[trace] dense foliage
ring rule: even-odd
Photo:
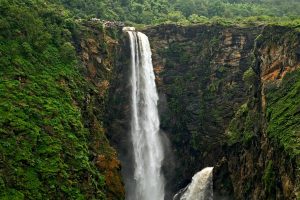
[[[287,74],[280,85],[275,85],[268,89],[267,100],[267,116],[269,125],[267,131],[270,137],[276,141],[291,155],[295,156],[299,156],[300,152],[299,135],[300,126],[299,122],[300,118],[299,112],[300,98],[299,100],[300,90],[300,70],[292,73]]]
[[[75,25],[68,11],[61,6],[37,0],[1,0],[0,7],[1,18],[0,23],[0,165],[0,199],[104,199],[106,194],[105,189],[105,178],[96,167],[90,147],[91,139],[97,140],[101,139],[102,146],[98,151],[102,151],[107,142],[103,136],[100,128],[92,138],[89,130],[85,125],[80,106],[85,100],[85,93],[89,91],[90,87],[79,72],[75,49],[71,41]]]
[[[119,1],[115,0],[75,0],[71,1],[65,0],[52,0],[65,6],[73,11],[77,17],[92,16],[107,20],[118,20],[136,23],[151,24],[155,24],[165,22],[197,22],[218,17],[229,18],[259,16],[280,17],[290,19],[300,15],[300,2],[297,0],[234,0],[123,0]]]
[[[91,141],[100,142],[97,154],[112,153],[104,134],[101,124],[96,124],[93,137],[85,122],[83,115],[82,106],[88,92],[95,89],[83,78],[79,71],[79,65],[73,41],[81,19],[88,19],[95,17],[105,20],[116,20],[123,21],[129,24],[155,24],[169,22],[195,23],[221,20],[226,23],[228,19],[234,18],[241,23],[247,17],[247,22],[275,20],[297,20],[300,14],[300,3],[296,0],[289,0],[283,1],[273,0],[139,0],[0,0],[0,166],[0,199],[106,199],[106,176],[95,167],[95,155],[91,151]],[[282,142],[284,147],[299,155],[299,140],[295,137],[298,133],[298,118],[289,119],[298,112],[299,99],[296,98],[299,93],[299,73],[287,76],[278,90],[270,91],[268,113],[271,120],[268,130],[270,136]],[[186,76],[185,83],[179,77],[175,77],[176,86],[168,89],[176,94],[172,100],[170,108],[178,117],[180,121],[188,123],[189,117],[181,115],[185,99],[181,98],[186,88],[194,78],[191,70]],[[184,65],[190,64],[190,55],[185,51],[190,45],[180,47],[175,44],[163,53],[173,58],[167,61],[169,67],[178,63]],[[202,100],[209,100],[216,97],[220,82],[215,81],[207,88]],[[256,116],[252,115],[246,103],[240,112],[249,124],[246,128],[251,129],[250,124]],[[211,119],[221,124],[221,108],[213,108],[208,114]],[[202,45],[210,47],[203,51],[204,56],[218,44],[218,38],[211,38]],[[199,147],[198,141],[200,136],[195,130],[189,145],[192,152]],[[205,107],[197,109],[199,116],[198,120],[205,125],[205,121],[203,117]],[[203,68],[195,69],[202,73],[207,73],[208,60],[203,59]],[[251,139],[252,133],[245,129],[245,140]],[[251,80],[251,70],[244,75],[245,81]],[[219,74],[230,74],[225,68],[220,68]],[[182,133],[182,122],[178,127],[178,132]],[[286,131],[288,134],[279,134]],[[198,46],[198,42],[192,45]],[[178,99],[184,101],[178,103]],[[91,105],[88,109],[93,109]],[[286,94],[283,98],[282,93]]]

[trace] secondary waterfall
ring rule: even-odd
[[[137,32],[132,28],[127,27],[122,30],[126,31],[129,35],[131,54],[131,75],[130,82],[132,91],[131,92],[131,130],[130,132],[133,146],[134,164],[134,190],[133,194],[127,194],[127,200],[164,200],[164,179],[161,173],[161,168],[164,155],[162,143],[159,136],[159,125],[160,125],[157,107],[158,96],[156,88],[155,79],[152,62],[150,45],[147,36],[141,32]]]
[[[174,196],[173,200],[213,200],[213,173],[213,167],[207,167],[202,170],[194,175],[192,179],[192,181],[189,185]]]

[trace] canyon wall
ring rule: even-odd
[[[1,73],[0,92],[0,199],[99,199],[120,200],[125,198],[125,191],[130,191],[131,186],[124,188],[123,181],[133,174],[132,149],[129,133],[130,125],[130,96],[129,77],[130,51],[128,38],[122,31],[122,23],[102,21],[95,18],[89,20],[74,18],[64,9],[41,2],[32,8],[32,2],[18,4],[4,4],[4,31],[1,35],[0,54]],[[300,102],[300,61],[299,28],[288,25],[230,25],[212,24],[183,26],[167,24],[142,29],[148,35],[151,43],[157,83],[160,98],[159,103],[162,136],[166,154],[163,169],[166,179],[166,199],[171,199],[173,194],[188,184],[192,176],[206,166],[214,166],[214,182],[215,198],[242,199],[300,199],[299,188],[300,144],[299,140]]]
[[[298,78],[299,58],[299,32],[292,28],[277,26],[255,27],[247,27],[211,25],[193,26],[184,27],[172,25],[162,25],[145,30],[150,39],[152,45],[153,57],[160,94],[161,127],[170,140],[173,156],[173,168],[167,167],[166,173],[169,181],[167,187],[173,192],[186,185],[194,173],[207,166],[215,166],[215,194],[229,197],[233,195],[236,199],[267,199],[282,198],[291,199],[295,198],[298,182],[297,173],[299,154],[297,155],[299,127],[299,82]]]
[[[167,195],[166,199],[170,199],[174,193],[188,184],[193,174],[207,166],[215,166],[214,173],[214,182],[215,198],[221,197],[231,199],[296,199],[299,183],[299,155],[298,151],[299,119],[299,32],[294,28],[282,26],[229,26],[217,25],[197,25],[191,26],[163,25],[152,27],[142,30],[148,36],[151,43],[153,63],[155,68],[156,80],[160,97],[159,106],[161,125],[161,135],[165,138],[166,156],[163,171],[167,180],[166,189]],[[130,105],[129,73],[130,55],[128,39],[125,35],[120,34],[113,78],[111,79],[105,115],[104,122],[110,142],[117,149],[122,165],[123,178],[133,173],[133,168],[130,164],[132,159],[129,135]]]
[[[90,158],[97,169],[104,177],[106,199],[116,200],[117,199],[125,199],[125,192],[121,174],[121,165],[116,151],[111,145],[107,138],[108,133],[105,127],[106,113],[110,111],[107,106],[109,101],[109,90],[116,75],[117,58],[120,53],[120,46],[119,42],[122,32],[120,28],[104,28],[102,24],[98,22],[89,21],[81,24],[80,29],[73,35],[73,39],[80,61],[79,65],[81,73],[87,83],[87,87],[85,90],[85,96],[84,100],[80,106],[85,126],[90,131],[89,138]]]

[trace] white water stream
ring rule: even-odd
[[[156,88],[155,79],[152,62],[150,45],[147,36],[140,32],[136,32],[132,27],[127,27],[122,30],[127,32],[129,36],[131,53],[131,75],[130,79],[131,89],[131,129],[130,133],[133,146],[134,164],[134,192],[126,195],[127,200],[164,200],[164,179],[161,173],[161,167],[164,156],[162,143],[159,134],[159,125],[160,125],[157,107],[158,96]]]
[[[192,179],[192,182],[184,189],[175,195],[173,199],[175,200],[179,199],[180,194],[181,195],[180,200],[213,200],[213,167],[207,167],[202,170],[194,175]],[[185,192],[182,194],[183,190]]]

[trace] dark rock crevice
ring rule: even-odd
[[[269,137],[267,129],[269,121],[268,116],[265,111],[268,105],[267,88],[281,80],[287,73],[297,69],[299,65],[297,50],[299,43],[299,38],[292,28],[276,26],[256,27],[226,27],[219,25],[198,25],[185,27],[174,25],[161,25],[143,30],[148,36],[151,43],[153,61],[160,98],[159,105],[162,135],[166,136],[170,141],[168,155],[163,168],[166,179],[167,199],[171,199],[172,195],[189,183],[192,176],[206,166],[215,166],[214,173],[214,186],[216,198],[239,199],[294,199],[298,181],[297,176],[297,161],[287,153],[282,151],[281,145]],[[110,90],[105,122],[110,140],[117,150],[122,163],[128,163],[123,165],[123,173],[133,173],[132,166],[127,164],[132,160],[129,132],[130,114],[129,98],[130,92],[128,85],[129,75],[130,54],[129,45],[125,35],[120,39],[120,48],[117,55],[115,73]]]

